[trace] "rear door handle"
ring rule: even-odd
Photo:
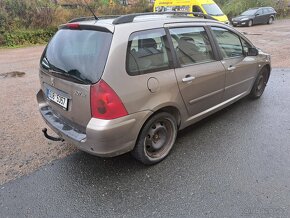
[[[183,81],[181,82],[190,82],[194,80],[196,78],[194,77],[189,75],[187,76],[181,80]]]
[[[232,71],[236,69],[236,67],[234,66],[230,66],[226,69],[228,69],[228,71]]]

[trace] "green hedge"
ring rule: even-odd
[[[10,47],[22,45],[40,44],[44,44],[47,43],[57,30],[58,29],[52,28],[49,29],[41,30],[18,30],[11,32],[5,32],[0,35],[0,46]]]

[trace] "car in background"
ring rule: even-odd
[[[154,3],[153,12],[168,12],[172,11],[187,12],[193,12],[206,14],[223,23],[229,24],[230,23],[228,18],[223,12],[217,4],[212,0],[185,0],[187,1],[181,0],[155,0]]]
[[[261,7],[259,8],[251,8],[244,12],[240,15],[232,19],[232,24],[234,27],[239,26],[247,26],[249,27],[258,24],[272,24],[275,19],[277,12],[271,7]]]

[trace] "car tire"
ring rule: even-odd
[[[266,85],[268,81],[269,75],[269,70],[267,68],[263,68],[258,75],[255,81],[249,96],[253,99],[257,99],[261,97],[265,89]]]
[[[152,116],[145,124],[141,130],[135,146],[131,153],[133,156],[135,158],[144,164],[149,165],[155,164],[161,161],[168,155],[174,144],[176,139],[177,133],[177,123],[175,117],[170,114],[166,112],[162,112]]]
[[[253,20],[249,20],[248,23],[248,27],[251,27],[253,24]]]
[[[272,18],[271,16],[268,21],[268,24],[272,24],[274,20],[273,16]]]

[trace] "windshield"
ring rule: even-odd
[[[218,5],[214,4],[204,4],[202,5],[205,10],[206,11],[208,15],[216,16],[220,16],[224,15],[222,11],[219,7]]]
[[[74,79],[87,84],[96,82],[101,78],[107,58],[112,38],[112,34],[108,32],[104,32],[91,30],[80,30],[62,29],[57,32],[48,45],[42,58],[41,62],[41,66],[46,69],[51,70],[57,73]]]
[[[256,9],[252,9],[248,10],[242,13],[241,15],[244,16],[254,15],[257,11]]]

